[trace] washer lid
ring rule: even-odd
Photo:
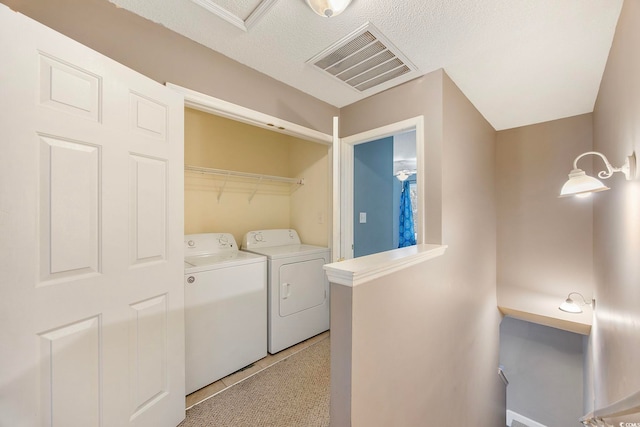
[[[290,245],[264,247],[259,248],[243,249],[243,251],[248,251],[257,254],[265,255],[270,259],[276,259],[316,254],[320,256],[323,256],[329,252],[329,248],[325,247],[302,244],[296,244]]]
[[[266,262],[266,257],[262,255],[238,251],[229,251],[227,252],[189,257],[185,257],[185,274],[188,274],[217,269],[222,268],[226,268],[262,262]]]

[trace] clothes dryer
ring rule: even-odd
[[[262,358],[267,355],[267,340],[266,257],[239,251],[233,235],[226,233],[185,234],[185,288],[186,392],[189,394]]]
[[[297,231],[290,229],[249,231],[243,238],[242,250],[266,256],[268,268],[267,292],[268,304],[268,351],[273,354],[329,329],[329,283],[322,266],[330,262],[330,248],[302,244]]]

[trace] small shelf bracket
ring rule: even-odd
[[[260,177],[254,188],[252,193],[249,197],[248,201],[250,204],[257,191],[259,187],[262,182],[263,178],[261,177]]]
[[[229,174],[226,174],[225,177],[224,181],[218,193],[217,198],[217,199],[218,204],[223,193],[226,186],[228,180]]]

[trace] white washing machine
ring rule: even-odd
[[[243,238],[242,250],[266,256],[268,260],[268,351],[273,354],[329,329],[329,300],[329,283],[322,266],[330,262],[330,248],[302,244],[296,231],[287,229],[249,231]]]
[[[233,235],[225,233],[185,234],[185,322],[186,344],[186,393],[191,393],[266,356],[267,352],[267,305],[266,276],[267,272],[266,257],[239,251]]]

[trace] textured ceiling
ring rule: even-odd
[[[418,76],[443,68],[482,114],[498,130],[505,129],[592,112],[623,0],[353,0],[348,9],[339,16],[327,19],[314,14],[302,0],[265,0],[260,8],[261,0],[199,0],[227,10],[239,23],[233,24],[191,0],[110,0],[117,5],[165,26],[233,59],[337,107],[353,103],[376,92],[361,93],[307,64],[308,60],[369,21],[419,69]],[[398,79],[397,84],[417,76],[412,74]]]
[[[223,8],[227,10],[237,16],[243,20],[245,20],[249,17],[251,13],[261,2],[260,0],[215,0],[214,2]]]

